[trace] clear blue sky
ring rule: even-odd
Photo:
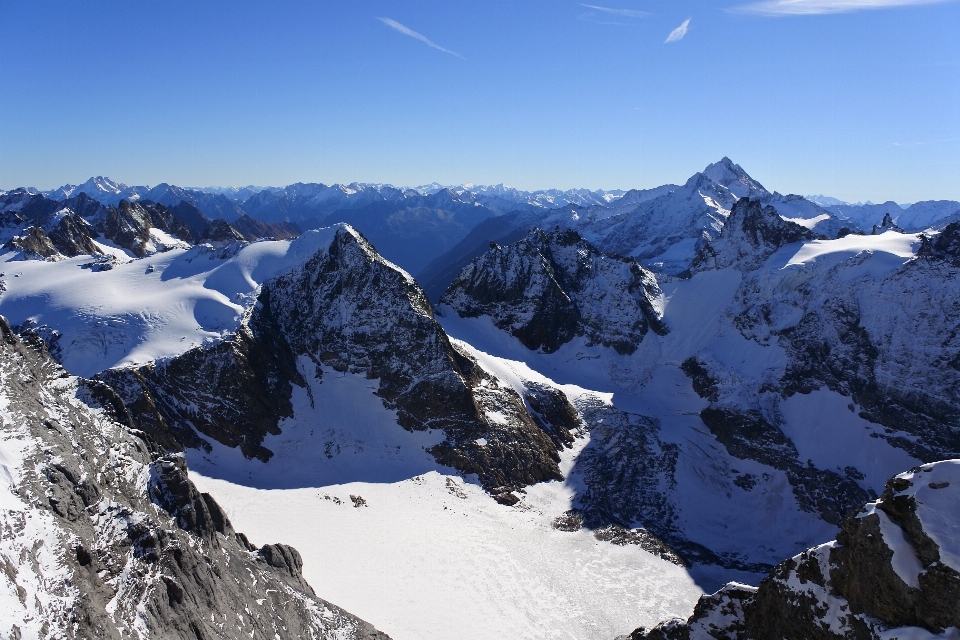
[[[129,184],[173,183],[187,186],[265,184],[280,185],[294,182],[505,183],[524,188],[633,188],[680,181],[726,154],[769,188],[786,193],[822,193],[849,200],[960,199],[960,1],[876,0],[777,0],[744,8],[748,0],[591,0],[585,3],[535,0],[242,2],[76,1],[0,1],[0,188],[28,185],[46,189],[101,174]],[[669,34],[690,19],[684,37],[666,43]]]

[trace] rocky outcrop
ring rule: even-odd
[[[701,418],[717,439],[733,457],[756,461],[783,472],[789,481],[800,508],[805,511],[817,513],[825,522],[836,525],[846,516],[870,497],[857,483],[854,478],[842,476],[831,470],[822,470],[801,462],[795,445],[775,426],[769,423],[759,412],[710,407],[701,412]]]
[[[3,435],[0,466],[0,589],[13,597],[5,598],[0,635],[12,637],[213,639],[294,637],[349,638],[355,640],[386,640],[386,636],[338,607],[317,598],[301,575],[299,555],[291,548],[277,543],[257,549],[233,529],[226,515],[210,495],[199,493],[189,479],[183,457],[164,453],[147,435],[128,426],[132,419],[121,399],[105,384],[72,377],[50,359],[39,340],[21,340],[0,317],[0,430]]]
[[[761,344],[775,344],[784,349],[789,360],[779,380],[772,385],[784,397],[826,388],[849,397],[856,403],[858,415],[884,427],[877,435],[921,460],[929,461],[960,454],[960,301],[955,293],[959,269],[949,258],[950,235],[945,235],[938,250],[933,239],[924,241],[919,257],[879,277],[850,278],[870,254],[851,257],[846,263],[815,278],[801,271],[797,276],[771,274],[761,270],[745,279],[738,296],[735,322],[742,335]]]
[[[139,366],[103,371],[98,377],[113,386],[150,434],[170,450],[178,450],[182,447],[210,448],[200,436],[206,436],[230,447],[239,447],[245,456],[267,461],[273,454],[261,444],[266,435],[279,433],[278,422],[292,415],[292,384],[303,386],[305,382],[297,368],[293,352],[271,313],[270,292],[264,289],[250,316],[231,338],[211,346],[193,348],[180,356]]]
[[[783,219],[772,206],[763,206],[760,200],[743,197],[735,203],[718,239],[702,245],[689,270],[694,273],[708,269],[717,269],[733,266],[742,271],[747,271],[757,267],[779,248],[790,243],[818,238],[815,233],[793,222]]]
[[[219,245],[230,244],[236,242],[241,242],[245,241],[245,237],[224,220],[219,219],[211,222],[210,227],[205,230],[201,240]]]
[[[99,230],[105,237],[119,246],[129,250],[137,257],[142,257],[147,254],[147,246],[150,240],[150,230],[153,226],[150,212],[142,205],[137,203],[132,204],[123,199],[116,208],[110,207],[107,211],[101,223]]]
[[[302,232],[301,228],[297,224],[290,222],[262,222],[245,214],[230,224],[231,226],[247,240],[252,240],[260,238],[288,239],[299,236]]]
[[[267,435],[279,433],[278,422],[292,415],[291,399],[294,386],[306,386],[305,376],[322,377],[322,365],[378,379],[377,395],[386,406],[397,411],[399,426],[409,430],[441,430],[446,439],[429,450],[439,462],[478,477],[485,488],[509,501],[509,492],[545,479],[560,479],[558,449],[571,443],[576,413],[554,389],[531,389],[526,398],[496,380],[446,337],[420,287],[405,273],[380,257],[369,243],[353,229],[345,226],[329,231],[330,242],[301,265],[263,284],[257,301],[234,334],[217,344],[199,347],[168,360],[103,372],[99,377],[113,386],[137,417],[139,423],[168,448],[208,447],[204,437],[241,449],[245,456],[267,461],[273,453],[263,443]]]
[[[23,235],[14,236],[2,248],[19,251],[24,259],[55,259],[60,256],[58,251],[42,228],[35,226],[29,226]]]
[[[808,550],[779,564],[756,588],[733,583],[700,600],[688,621],[672,620],[648,630],[641,628],[631,633],[630,640],[694,640],[716,638],[767,640],[917,637],[924,632],[938,634],[960,627],[960,547],[956,533],[960,525],[960,460],[948,460],[913,469],[890,480],[881,497],[844,521],[836,540]]]
[[[51,242],[62,255],[69,257],[81,255],[98,255],[103,253],[92,239],[98,235],[89,223],[73,211],[68,209],[55,227],[48,234]]]
[[[466,473],[476,473],[484,486],[496,494],[547,479],[559,479],[557,446],[529,415],[522,398],[513,389],[504,387],[452,344],[433,316],[432,308],[422,290],[410,276],[383,259],[361,235],[346,225],[337,231],[328,249],[318,253],[304,265],[268,283],[271,311],[294,353],[307,356],[315,362],[379,379],[378,394],[386,406],[397,410],[399,425],[409,430],[441,429],[447,440],[430,450],[438,461]]]
[[[917,256],[930,261],[942,261],[948,263],[954,267],[960,267],[960,222],[952,222],[934,236],[921,235],[921,244]]]
[[[553,352],[577,336],[583,336],[589,345],[598,344],[612,348],[623,355],[633,353],[650,329],[663,335],[667,330],[658,307],[660,291],[653,275],[632,259],[602,254],[575,232],[558,230],[549,233],[534,228],[522,241],[503,247],[493,244],[490,250],[463,269],[440,300],[441,304],[450,306],[461,317],[490,316],[495,325],[514,336],[530,349]]]

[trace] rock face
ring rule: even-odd
[[[768,422],[759,412],[710,407],[701,412],[701,418],[713,434],[732,456],[744,460],[753,460],[783,472],[790,483],[800,509],[818,514],[825,521],[834,525],[869,497],[868,493],[857,484],[855,478],[841,475],[831,470],[822,470],[802,463],[794,443],[787,438],[780,429]]]
[[[80,255],[97,255],[103,253],[93,240],[97,234],[90,224],[79,215],[68,208],[61,219],[48,235],[52,243],[61,254],[68,257],[72,257]]]
[[[663,622],[651,630],[639,629],[629,636],[633,640],[647,639],[696,640],[722,637],[741,640],[920,637],[924,630],[938,635],[948,628],[960,628],[960,486],[960,460],[948,460],[919,467],[890,479],[881,497],[844,521],[836,540],[808,550],[779,564],[756,588],[732,583],[712,595],[702,597],[689,620]]]
[[[0,317],[0,464],[0,600],[3,612],[0,633],[5,637],[225,639],[229,638],[330,637],[371,640],[388,638],[365,622],[316,597],[300,573],[299,553],[284,544],[273,544],[257,549],[233,529],[226,515],[208,494],[201,494],[189,480],[183,457],[165,453],[151,438],[137,428],[129,410],[108,385],[71,376],[50,359],[37,337],[15,335]]]
[[[102,223],[100,228],[104,236],[120,246],[128,249],[138,257],[143,257],[147,252],[147,246],[150,240],[150,231],[152,224],[150,212],[141,205],[133,204],[123,200],[116,209],[109,209]]]
[[[602,254],[575,232],[559,230],[549,233],[534,229],[523,240],[505,247],[493,244],[488,252],[464,268],[441,299],[441,304],[449,305],[461,317],[490,316],[496,326],[516,337],[529,349],[553,352],[576,336],[584,336],[589,345],[598,344],[611,347],[621,354],[633,354],[649,329],[663,335],[667,331],[658,308],[660,290],[653,275],[632,259]]]
[[[446,440],[429,450],[438,461],[466,473],[477,474],[483,486],[498,496],[544,479],[560,479],[558,448],[570,443],[570,407],[545,393],[526,399],[498,382],[446,337],[420,287],[405,273],[383,259],[363,237],[346,225],[332,234],[332,241],[303,264],[263,284],[257,303],[232,337],[212,347],[197,348],[163,362],[104,372],[101,377],[112,385],[153,434],[167,446],[205,446],[198,433],[230,446],[239,446],[246,456],[268,460],[272,453],[262,445],[265,435],[278,432],[278,422],[291,414],[292,386],[305,386],[304,376],[322,376],[321,364],[380,380],[377,393],[386,407],[397,410],[400,427],[410,430],[441,430]],[[297,365],[301,355],[314,363],[308,371]]]
[[[15,250],[19,250],[24,259],[47,259],[56,258],[60,255],[50,239],[41,227],[33,226],[29,226],[23,235],[15,236],[4,245],[4,248]]]
[[[169,239],[165,245],[152,230],[162,231],[188,244],[211,243],[220,245],[266,237],[289,238],[300,234],[297,225],[264,223],[245,216],[237,221],[244,229],[239,230],[222,219],[210,220],[192,202],[182,201],[170,207],[146,199],[139,201],[119,200],[116,205],[104,205],[83,192],[59,202],[21,189],[0,196],[0,239],[5,240],[5,248],[20,250],[24,259],[55,259],[59,256],[97,255],[104,253],[94,240],[101,237],[141,258],[170,247]],[[168,201],[172,193],[163,192]]]
[[[960,267],[960,222],[951,222],[940,233],[932,237],[926,236],[921,236],[921,244],[917,255],[927,260],[947,262],[955,267]]]
[[[814,239],[818,237],[814,232],[788,220],[784,220],[773,206],[763,206],[760,200],[743,197],[735,203],[718,239],[702,246],[691,266],[691,272],[735,266],[743,272],[757,267],[782,246],[795,242]]]

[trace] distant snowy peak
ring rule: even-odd
[[[847,205],[848,203],[839,199],[821,194],[815,195],[805,195],[805,199],[815,203],[821,206]]]
[[[728,189],[738,198],[750,196],[755,197],[761,194],[768,194],[767,190],[758,182],[751,177],[738,165],[732,162],[727,156],[718,161],[706,167],[702,173],[708,177],[714,182]]]
[[[501,201],[513,204],[518,208],[527,207],[542,209],[561,208],[568,205],[585,206],[605,205],[615,201],[628,192],[621,190],[592,190],[581,188],[566,189],[524,190],[502,184],[490,185],[479,185],[472,183],[454,186],[445,186],[438,183],[432,183],[413,188],[423,195],[430,195],[445,189],[459,194],[468,193],[473,194],[485,207]]]

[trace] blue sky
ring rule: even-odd
[[[47,189],[101,173],[128,184],[235,185],[297,182],[505,183],[524,188],[634,188],[680,181],[726,154],[769,188],[786,193],[823,193],[848,200],[960,199],[960,1],[876,0],[780,0],[751,4],[738,1],[629,0],[577,2],[521,0],[448,1],[182,2],[25,2],[0,0],[0,82],[0,188],[30,185]]]

